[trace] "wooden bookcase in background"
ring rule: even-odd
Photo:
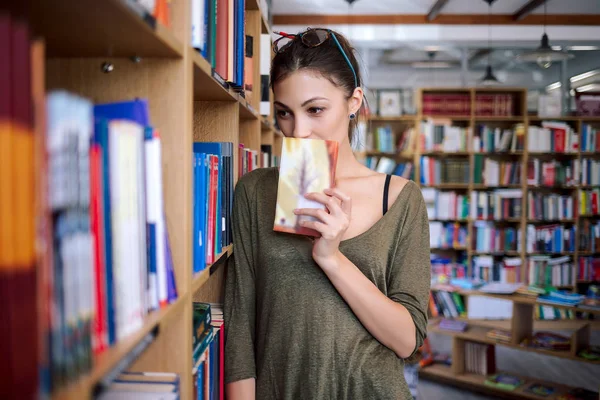
[[[529,126],[539,124],[543,121],[558,121],[568,123],[576,132],[581,133],[582,124],[587,123],[597,127],[600,126],[600,117],[557,117],[541,118],[527,114],[527,90],[523,88],[423,88],[418,91],[417,100],[417,114],[387,117],[371,116],[367,119],[367,131],[372,131],[378,126],[390,125],[395,134],[411,126],[414,130],[414,146],[411,152],[406,151],[404,155],[371,151],[358,153],[359,157],[373,156],[378,157],[383,156],[393,158],[398,162],[412,162],[414,167],[414,181],[421,187],[428,187],[440,190],[454,191],[468,195],[473,191],[491,191],[495,189],[514,188],[522,190],[522,199],[521,218],[502,220],[489,220],[495,224],[507,226],[516,226],[521,231],[522,237],[526,237],[526,224],[542,225],[554,223],[575,224],[579,227],[583,219],[590,217],[579,216],[571,220],[557,220],[553,221],[533,220],[527,218],[527,195],[529,191],[543,190],[548,193],[570,193],[577,205],[579,189],[590,187],[579,184],[567,187],[553,188],[527,186],[527,171],[526,166],[529,159],[535,157],[547,160],[554,158],[579,160],[583,157],[600,158],[599,153],[583,153],[579,150],[574,153],[563,154],[559,153],[546,154],[532,153],[527,150],[527,135]],[[525,133],[524,150],[510,153],[491,153],[474,152],[471,148],[471,137],[467,138],[467,151],[455,152],[423,152],[419,144],[420,122],[428,118],[439,120],[451,120],[453,125],[471,127],[471,134],[478,124],[510,129],[517,124],[523,124]],[[462,158],[468,159],[471,173],[468,183],[430,185],[421,185],[420,180],[421,156]],[[520,181],[518,185],[487,186],[474,183],[474,157],[479,154],[485,157],[492,157],[496,160],[518,160],[522,162]],[[456,93],[469,95],[470,101],[470,113],[463,115],[429,115],[423,113],[422,97],[427,93]],[[468,275],[471,276],[471,263],[473,256],[490,254],[496,256],[521,257],[521,281],[526,282],[526,264],[527,256],[535,253],[527,254],[524,239],[520,251],[478,253],[472,249],[471,243],[474,221],[470,218],[454,220],[444,220],[444,222],[457,222],[468,226],[467,247],[432,249],[432,252],[440,252],[454,256],[459,252],[465,252],[467,256]],[[484,117],[475,115],[475,95],[488,93],[512,94],[515,103],[514,116],[498,117]],[[578,234],[575,241],[575,251],[553,255],[570,255],[575,262],[580,255],[595,255],[579,252]],[[576,290],[576,285],[563,288]]]
[[[432,253],[442,252],[452,257],[456,261],[457,252],[465,252],[467,256],[467,275],[472,276],[472,257],[481,254],[518,257],[522,260],[521,281],[526,282],[527,278],[525,265],[528,257],[525,244],[527,223],[548,224],[553,223],[576,224],[579,231],[583,218],[578,213],[575,219],[564,221],[535,221],[527,218],[527,195],[529,191],[542,189],[549,193],[569,193],[573,196],[574,204],[578,205],[578,189],[589,186],[578,185],[558,188],[539,188],[527,186],[527,164],[530,158],[537,157],[547,160],[554,158],[580,160],[582,156],[598,158],[600,153],[582,153],[580,149],[572,154],[550,154],[530,153],[527,148],[527,136],[529,126],[538,124],[542,121],[564,121],[580,134],[584,123],[600,127],[600,117],[561,117],[541,118],[527,114],[527,90],[523,88],[426,88],[419,90],[417,98],[417,114],[392,117],[369,116],[366,131],[371,132],[378,126],[391,126],[393,133],[399,133],[412,126],[415,143],[412,152],[403,151],[403,155],[370,151],[359,153],[360,157],[372,156],[377,157],[383,156],[393,158],[398,162],[412,162],[414,167],[414,180],[419,186],[454,191],[466,194],[470,202],[470,193],[475,190],[491,191],[502,188],[519,188],[522,192],[521,217],[501,221],[491,220],[495,225],[515,225],[522,233],[521,251],[484,253],[478,253],[472,249],[473,221],[470,217],[465,220],[443,220],[468,225],[467,247],[432,249]],[[556,388],[556,392],[546,398],[553,399],[571,389],[567,386],[524,377],[526,384],[512,391],[498,389],[485,384],[485,376],[465,372],[464,346],[467,341],[501,346],[600,366],[599,361],[590,361],[578,356],[578,352],[589,345],[591,330],[600,328],[597,320],[535,320],[534,307],[540,305],[536,300],[518,295],[494,295],[473,291],[458,291],[464,298],[475,295],[494,297],[513,301],[513,316],[511,320],[471,320],[465,317],[457,318],[468,322],[469,326],[465,332],[455,332],[439,329],[434,319],[428,328],[428,332],[452,336],[452,366],[436,364],[420,369],[421,377],[504,398],[521,399],[536,399],[540,397],[522,390],[532,383],[546,384]],[[419,141],[421,121],[428,118],[449,120],[456,126],[470,127],[472,134],[477,124],[485,124],[492,127],[511,128],[516,124],[523,124],[525,133],[524,150],[512,153],[489,153],[473,152],[471,138],[467,137],[467,151],[455,152],[422,152]],[[420,158],[425,155],[435,157],[468,158],[471,173],[469,183],[430,185],[420,185]],[[519,185],[497,186],[492,187],[474,183],[474,158],[476,154],[500,160],[518,160],[523,162]],[[423,96],[427,93],[451,93],[466,94],[470,100],[470,112],[460,115],[429,115],[423,112]],[[520,342],[537,330],[571,331],[571,349],[567,351],[558,351],[521,347]],[[499,93],[512,95],[515,105],[512,116],[498,117],[475,116],[476,94]],[[512,333],[512,339],[508,344],[489,338],[485,335],[489,329],[504,329]],[[579,235],[575,235],[575,252],[554,255],[571,255],[575,267],[580,255],[599,255],[579,252]],[[577,290],[576,281],[575,285],[563,288]],[[555,306],[561,308],[574,310],[573,307]]]
[[[192,398],[192,301],[222,302],[224,266],[233,251],[232,246],[227,247],[214,263],[198,274],[192,275],[193,168],[192,145],[194,141],[226,141],[234,143],[234,178],[238,180],[237,151],[239,142],[249,149],[260,151],[261,144],[271,144],[275,155],[280,155],[281,133],[271,125],[272,116],[264,117],[258,113],[260,101],[260,34],[270,34],[271,30],[260,11],[258,0],[246,0],[246,34],[254,36],[254,90],[249,101],[233,90],[222,85],[213,77],[210,65],[191,45],[190,0],[171,0],[170,28],[140,14],[134,3],[122,0],[62,0],[50,2],[43,0],[29,0],[25,11],[33,30],[45,45],[46,90],[63,89],[86,97],[95,103],[130,100],[136,97],[148,99],[152,124],[159,130],[162,139],[164,202],[179,299],[167,307],[147,316],[141,329],[101,354],[95,361],[91,372],[52,394],[52,399],[89,399],[105,378],[115,371],[126,369],[137,371],[170,372],[179,374],[181,382],[181,399],[187,400]],[[114,71],[105,74],[101,67],[104,62],[113,63]],[[129,360],[133,350],[145,347],[135,360]]]

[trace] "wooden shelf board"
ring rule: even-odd
[[[520,223],[522,219],[518,218],[506,218],[500,220],[490,219],[486,220],[482,219],[469,219],[469,222],[479,222],[477,221],[484,222],[503,223]]]
[[[29,6],[32,24],[36,33],[44,37],[46,44],[46,49],[48,57],[129,57],[133,56],[148,57],[183,57],[184,46],[169,29],[156,22],[151,16],[138,13],[130,3],[122,0],[64,0],[58,1],[32,0]]]
[[[239,117],[244,120],[255,120],[260,118],[260,117],[257,111],[248,103],[246,99],[239,95],[237,95],[238,98],[238,102],[240,106]]]
[[[434,364],[427,367],[420,369],[419,374],[420,378],[429,379],[461,387],[471,390],[502,397],[509,399],[527,399],[538,400],[542,397],[524,391],[531,383],[537,383],[554,387],[556,390],[553,394],[544,398],[550,400],[555,399],[559,396],[568,392],[572,387],[567,386],[513,374],[507,371],[505,372],[514,376],[518,376],[526,381],[523,385],[511,391],[485,385],[486,376],[468,373],[457,375],[452,372],[450,366],[438,364]]]
[[[413,159],[414,158],[414,154],[403,155],[402,153],[393,153],[374,151],[366,151],[362,153],[367,156],[371,156],[382,157],[409,159]]]
[[[515,251],[492,251],[486,252],[484,251],[480,252],[476,251],[472,251],[471,254],[475,256],[483,255],[502,256],[519,256],[521,252]]]
[[[190,52],[193,63],[194,77],[193,85],[194,89],[194,100],[199,101],[238,101],[237,94],[226,88],[217,81],[212,75],[212,69],[208,61],[197,51],[194,49]]]
[[[430,251],[467,251],[467,248],[465,247],[460,247],[461,246],[457,247],[439,248],[430,248]]]
[[[530,116],[528,117],[529,121],[537,122],[544,121],[576,121],[582,118],[583,117],[571,116],[566,116],[550,117],[542,118],[544,117],[534,116]]]
[[[592,330],[600,330],[600,320],[581,320],[575,319],[553,320],[544,320],[534,319],[533,324],[533,330],[538,331],[544,330],[547,331],[573,331],[579,329],[585,325],[590,324]],[[466,317],[460,316],[455,318],[455,319],[467,322],[471,325],[483,327],[490,329],[502,329],[510,331],[512,322],[510,319],[498,320],[472,319]],[[437,323],[442,317],[430,318],[431,323]]]
[[[419,118],[415,115],[410,115],[388,116],[382,116],[372,115],[368,117],[367,118],[368,121],[379,122],[414,122]]]
[[[462,295],[467,296],[482,296],[508,300],[518,303],[522,304],[526,304],[536,306],[544,305],[581,312],[587,312],[592,314],[596,314],[600,315],[600,310],[584,310],[576,307],[565,305],[545,303],[546,302],[538,302],[537,298],[518,294],[499,294],[487,293],[475,290],[461,290],[459,289],[455,291]],[[431,290],[434,291],[439,290],[432,286]]]
[[[545,224],[564,223],[573,223],[577,222],[573,219],[555,220],[543,220],[531,219],[527,219],[526,223],[536,224],[540,223],[541,224]]]
[[[432,188],[445,189],[469,189],[469,184],[465,183],[464,184],[460,183],[444,183],[440,184],[422,185],[420,186],[424,187]]]
[[[207,265],[205,269],[195,274],[192,280],[192,293],[196,292],[207,282],[209,278],[216,270],[218,268],[224,264],[225,260],[229,258],[233,251],[233,245],[229,245],[217,256],[214,263]]]
[[[471,120],[471,116],[457,116],[437,115],[424,115],[423,114],[422,119],[432,119],[436,120],[443,119],[448,119],[456,121],[469,121]]]
[[[545,157],[551,158],[554,157],[577,157],[579,153],[575,152],[528,152],[528,155],[534,157],[538,158]]]
[[[583,157],[600,157],[600,152],[582,151],[581,150],[580,155]]]
[[[580,116],[582,117],[575,117],[579,119],[580,119],[584,122],[600,122],[600,116],[590,117]]]
[[[153,330],[170,315],[176,312],[184,303],[187,295],[182,296],[184,297],[179,297],[175,302],[162,309],[153,312],[147,315],[141,328],[102,353],[95,358],[92,371],[88,374],[83,376],[77,381],[70,385],[60,389],[52,395],[52,400],[74,399],[72,400],[91,397],[92,390],[97,383],[106,375],[149,333]]]
[[[522,188],[521,184],[510,184],[493,186],[481,184],[473,184],[473,189],[476,190],[480,190],[484,189],[487,190],[502,189],[511,188],[515,188],[519,189]]]
[[[498,117],[490,116],[479,116],[475,115],[474,118],[475,122],[523,122],[525,121],[525,117],[517,116],[496,116]]]
[[[264,130],[272,130],[273,128],[272,124],[268,121],[266,117],[262,116],[260,117],[261,123],[261,129]]]
[[[584,358],[571,355],[570,350],[561,351],[527,347],[492,339],[487,337],[486,334],[491,328],[474,325],[469,325],[464,332],[457,332],[441,329],[436,325],[430,326],[428,328],[428,332],[436,333],[444,335],[451,336],[475,342],[495,345],[499,345],[524,351],[573,360],[580,362],[583,362],[600,365],[600,361],[592,361]]]
[[[444,157],[463,156],[469,156],[471,153],[467,151],[446,152],[443,151],[426,151],[428,152],[423,152],[419,155],[426,156],[433,156]]]

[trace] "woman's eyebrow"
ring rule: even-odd
[[[310,99],[309,99],[304,102],[303,102],[301,106],[303,107],[311,102],[318,100],[328,100],[327,98],[323,97],[314,97]]]

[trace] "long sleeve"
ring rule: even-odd
[[[245,186],[241,180],[236,187],[234,198],[232,217],[233,245],[233,257],[228,261],[225,288],[224,312],[225,346],[225,383],[251,378],[256,378],[255,353],[255,279],[252,231],[252,221],[249,201]]]
[[[402,228],[388,274],[388,297],[402,305],[406,308],[412,317],[416,328],[416,346],[411,355],[423,344],[427,330],[427,308],[430,290],[430,275],[429,222],[426,207],[421,192],[417,190],[410,198],[407,213],[407,220]]]

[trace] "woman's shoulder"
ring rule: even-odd
[[[254,193],[261,188],[265,188],[265,185],[270,186],[277,183],[278,175],[278,167],[267,167],[263,168],[258,168],[245,174],[239,178],[236,187],[235,191],[243,190],[247,193]]]

